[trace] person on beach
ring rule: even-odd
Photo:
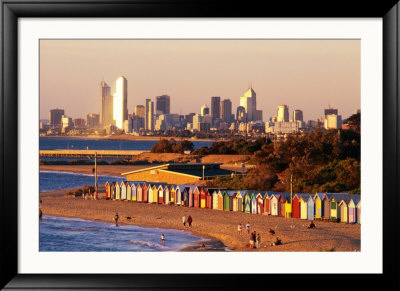
[[[256,241],[256,231],[253,231],[251,235],[251,239],[255,245]],[[255,247],[255,246],[256,245],[252,246]]]
[[[277,237],[275,242],[271,244],[271,246],[282,245],[282,241]]]
[[[246,225],[246,228],[249,235],[250,233],[250,225],[249,221]]]
[[[189,225],[190,228],[193,220],[191,216],[189,215],[188,219],[187,220],[187,221]]]
[[[42,217],[42,213],[43,215],[41,208],[39,208],[39,218],[41,221]]]
[[[165,238],[164,234],[161,234],[161,239],[160,237],[162,245],[164,246],[165,244]]]
[[[182,222],[185,228],[187,220],[187,219],[185,215],[182,217]]]
[[[257,243],[256,247],[259,248],[261,247],[261,238],[260,233],[258,233],[257,238]]]
[[[118,227],[118,224],[119,216],[117,212],[114,217],[114,222],[115,220],[116,227]]]
[[[242,228],[243,228],[241,224],[241,222],[238,226],[238,234],[242,235]]]

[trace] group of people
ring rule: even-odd
[[[250,236],[249,243],[247,246],[250,248],[261,248],[261,235],[255,231],[251,232],[251,229],[249,221],[245,226],[248,234]],[[282,244],[282,240],[277,237],[275,242],[270,244],[272,245],[270,246],[280,245]],[[241,223],[239,223],[238,228],[238,234],[241,235],[243,234],[243,227]]]
[[[185,228],[186,224],[187,222],[190,228],[192,225],[193,220],[191,216],[190,215],[187,217],[184,215],[182,218],[182,222]]]

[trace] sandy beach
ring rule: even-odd
[[[205,249],[209,249],[216,246],[220,242],[232,251],[304,251],[308,252],[331,251],[361,251],[361,226],[320,221],[316,221],[316,229],[307,229],[309,222],[304,220],[242,213],[182,207],[171,205],[161,205],[133,202],[129,201],[89,200],[78,198],[64,197],[69,190],[54,191],[40,192],[40,198],[42,202],[42,210],[45,215],[76,217],[113,223],[114,214],[118,212],[120,219],[120,223],[137,225],[145,227],[153,227],[169,229],[177,229],[190,231],[194,234],[214,240]],[[256,230],[261,236],[261,249],[247,249],[249,241],[245,226],[248,222],[251,226],[251,231]],[[193,224],[192,228],[182,226],[182,219],[184,215],[191,215],[193,219]],[[276,236],[282,240],[283,245],[271,246],[271,242],[275,242]],[[240,222],[243,226],[243,235],[238,234],[237,227]],[[200,250],[200,245],[189,247],[186,251]],[[270,227],[276,231],[275,236],[269,233]],[[128,221],[127,216],[133,218]]]

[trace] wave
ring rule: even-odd
[[[143,241],[140,241],[130,240],[129,243],[145,247],[155,248],[162,249],[167,249],[167,247],[160,245],[160,244]]]

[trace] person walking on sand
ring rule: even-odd
[[[116,227],[118,227],[118,224],[119,216],[117,212],[114,217],[114,222],[115,220]]]
[[[165,244],[165,238],[164,234],[161,234],[161,239],[160,237],[162,245],[164,246]]]
[[[188,219],[187,220],[187,221],[189,225],[190,228],[193,220],[191,216],[189,215]]]
[[[182,222],[185,228],[187,220],[187,219],[185,215],[182,217]]]
[[[238,228],[238,234],[242,235],[242,228],[243,228],[241,224],[242,223],[239,223]]]
[[[250,225],[249,221],[246,225],[246,228],[249,235],[250,233]]]
[[[261,238],[260,233],[258,233],[257,238],[257,248],[260,248],[261,246]]]

